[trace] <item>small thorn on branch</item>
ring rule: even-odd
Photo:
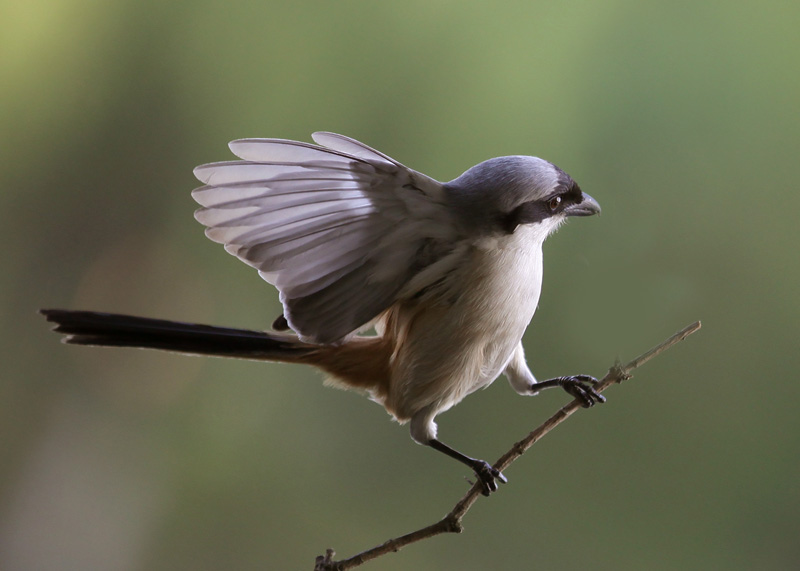
[[[608,374],[612,379],[613,377],[615,383],[621,383],[632,378],[632,374],[625,371],[622,362],[618,359],[613,366],[609,369]]]

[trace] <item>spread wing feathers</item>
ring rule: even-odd
[[[370,159],[388,162],[398,167],[405,169],[403,165],[390,157],[354,139],[338,134],[327,132],[316,132],[312,134],[312,139],[321,146],[364,159]]]
[[[260,275],[279,289],[288,324],[304,339],[319,343],[334,343],[370,322],[396,300],[399,292],[411,295],[404,286],[423,269],[449,253],[458,238],[457,227],[446,207],[441,184],[354,140],[330,133],[316,133],[313,138],[327,147],[279,139],[247,139],[231,142],[230,149],[243,160],[206,164],[195,169],[195,176],[206,185],[193,191],[193,198],[202,206],[194,215],[206,227],[207,237],[224,245],[227,251],[259,270]]]

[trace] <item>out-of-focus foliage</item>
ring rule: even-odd
[[[545,245],[545,287],[539,312],[526,336],[529,360],[539,378],[582,371],[600,376],[616,357],[631,358],[695,319],[704,320],[701,332],[638,371],[635,380],[608,393],[609,404],[575,415],[507,472],[511,483],[468,515],[465,534],[419,543],[372,566],[381,569],[790,569],[800,560],[800,414],[800,329],[797,153],[800,149],[800,4],[793,2],[373,2],[95,2],[84,0],[5,2],[0,7],[0,222],[4,270],[0,285],[2,372],[0,387],[0,564],[3,569],[311,569],[314,557],[330,545],[346,556],[441,517],[466,488],[464,469],[413,442],[366,398],[321,387],[319,374],[300,368],[142,352],[61,346],[35,311],[42,306],[97,309],[253,328],[267,327],[278,311],[277,295],[256,274],[209,241],[192,218],[193,165],[229,158],[226,141],[251,135],[304,139],[315,129],[347,133],[438,179],[448,180],[482,159],[505,154],[538,154],[567,170],[604,208],[600,218],[574,220]],[[459,449],[492,460],[567,399],[563,393],[520,399],[501,380],[440,418],[440,435]]]

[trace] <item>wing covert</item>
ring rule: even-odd
[[[428,259],[431,251],[446,255],[457,238],[456,226],[446,205],[441,184],[352,139],[330,133],[316,133],[315,140],[327,146],[277,139],[245,139],[232,142],[229,148],[243,160],[213,163],[196,167],[195,174],[204,185],[191,193],[200,206],[194,217],[207,227],[207,236],[246,263],[258,269],[262,278],[278,287],[288,323],[304,339],[321,343],[333,343],[364,326],[390,306],[408,283],[421,270],[418,253],[424,248]]]

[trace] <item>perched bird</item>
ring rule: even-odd
[[[191,193],[201,207],[195,214],[209,238],[258,271],[260,276],[279,290],[283,311],[267,333],[94,312],[51,309],[41,311],[70,344],[141,347],[188,353],[315,365],[327,373],[332,385],[364,391],[401,423],[410,422],[411,437],[471,467],[487,496],[506,477],[486,462],[458,452],[438,439],[435,417],[504,374],[518,394],[534,395],[544,388],[561,387],[588,407],[606,399],[592,388],[597,379],[585,374],[537,381],[526,364],[521,338],[537,307],[542,281],[542,244],[569,216],[588,216],[601,212],[598,203],[557,166],[533,156],[506,156],[481,162],[450,182],[440,183],[351,138],[324,132],[312,135],[317,145],[281,139],[244,139],[230,143],[231,151],[242,160],[201,165],[193,172],[204,185]]]

